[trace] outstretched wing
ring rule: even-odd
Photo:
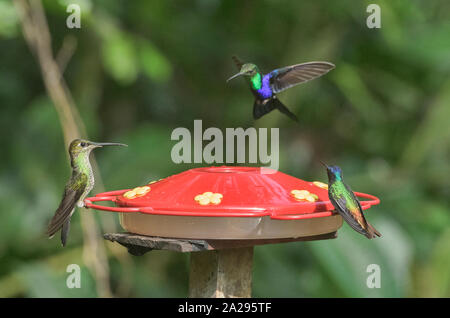
[[[336,68],[334,64],[327,62],[309,62],[307,63],[299,64],[277,69],[271,72],[271,79],[270,84],[272,89],[274,93],[278,93],[298,84],[303,83],[316,78],[320,76],[325,74],[334,68]]]
[[[72,177],[65,189],[64,195],[60,204],[48,226],[47,230],[47,234],[50,238],[57,232],[70,217],[73,210],[76,204],[81,197],[84,191],[87,184],[87,176],[83,174],[79,174]]]

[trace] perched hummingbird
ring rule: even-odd
[[[334,68],[334,64],[327,62],[311,62],[289,66],[273,70],[265,75],[261,73],[255,64],[248,63],[244,63],[235,56],[232,57],[240,72],[227,79],[227,82],[239,76],[243,75],[247,77],[250,85],[250,88],[255,98],[253,109],[253,115],[254,119],[258,119],[276,108],[283,113],[292,119],[298,121],[297,117],[285,106],[278,100],[276,94],[296,85],[306,82],[325,74]]]
[[[341,169],[337,166],[328,166],[322,162],[322,164],[326,167],[329,181],[329,188],[328,190],[329,198],[336,210],[354,230],[370,239],[374,238],[376,236],[381,237],[381,234],[371,225],[367,222],[363,214],[360,203],[348,185],[343,182]]]
[[[47,234],[51,239],[57,231],[61,229],[61,245],[65,247],[70,227],[70,219],[75,210],[75,204],[79,207],[84,207],[84,199],[92,189],[94,185],[94,176],[89,159],[89,155],[93,149],[105,146],[126,146],[128,145],[117,143],[97,143],[80,139],[74,139],[69,146],[69,153],[71,161],[72,173],[71,177],[65,187],[64,195],[60,204],[48,226]]]

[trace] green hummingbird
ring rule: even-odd
[[[246,76],[250,85],[250,89],[255,98],[253,109],[253,116],[255,120],[270,112],[275,108],[295,121],[298,121],[297,117],[284,105],[278,99],[276,94],[281,92],[289,88],[316,78],[325,74],[336,67],[334,64],[327,62],[310,62],[288,66],[274,70],[266,74],[261,73],[256,65],[251,63],[244,63],[235,56],[232,57],[240,72],[227,79],[227,82],[239,76]]]
[[[381,234],[370,224],[366,220],[363,214],[361,205],[357,198],[348,185],[343,182],[342,170],[337,166],[327,166],[326,164],[322,163],[327,169],[328,179],[329,179],[328,190],[329,198],[336,210],[343,218],[354,230],[370,239],[371,239],[377,236],[381,238]]]
[[[95,182],[93,173],[89,158],[90,153],[94,149],[105,146],[126,146],[128,145],[117,143],[97,143],[81,139],[74,139],[69,146],[69,153],[71,162],[72,172],[71,178],[66,184],[62,200],[48,226],[47,234],[51,239],[57,231],[61,230],[61,245],[65,247],[70,227],[70,219],[75,210],[75,206],[84,207],[84,199],[93,188]]]

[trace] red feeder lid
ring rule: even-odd
[[[223,166],[221,167],[209,167],[192,169],[147,185],[150,189],[144,187],[133,190],[123,190],[101,193],[85,200],[86,207],[100,210],[116,212],[136,212],[163,215],[218,217],[254,217],[269,216],[273,219],[290,220],[332,216],[334,208],[328,197],[328,190],[319,186],[312,182],[305,181],[274,170],[269,174],[261,172],[261,168],[253,167],[241,167]],[[379,203],[379,199],[372,195],[356,192],[356,196],[370,200],[360,201],[364,210]],[[117,207],[107,207],[94,204],[95,201],[113,201]],[[295,192],[301,193],[296,199]]]

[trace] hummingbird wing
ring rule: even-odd
[[[274,70],[270,73],[271,75],[270,85],[274,93],[278,93],[298,84],[303,83],[316,78],[320,76],[325,74],[334,68],[336,68],[334,64],[327,62],[310,62],[289,66]]]
[[[360,203],[359,200],[356,199],[356,197],[352,191],[353,196],[354,196],[356,201],[358,204],[361,215],[366,223],[367,227],[365,228],[366,232],[366,233],[363,234],[370,239],[374,237],[375,236],[381,237],[382,236],[381,233],[376,230],[370,223],[366,221],[363,215],[362,208]]]
[[[353,229],[359,233],[364,235],[369,238],[373,237],[367,231],[368,227],[367,222],[362,212],[362,209],[360,204],[356,197],[349,187],[345,185],[347,195],[343,195],[337,196],[333,195],[329,195],[330,201],[339,213],[344,219]]]
[[[84,174],[78,173],[72,176],[65,188],[64,194],[61,202],[49,224],[47,230],[47,235],[51,237],[60,229],[61,229],[68,219],[70,219],[71,214],[74,209],[76,204],[83,194],[87,184],[89,178]]]
[[[379,237],[382,237],[381,233],[376,230],[369,222],[367,222],[364,216],[361,204],[354,193],[348,185],[344,184],[346,189],[350,192],[352,199],[353,200],[357,202],[358,208],[354,214],[356,214],[355,218],[359,221],[358,222],[364,229],[368,234],[371,234],[367,237],[371,238],[375,235]]]

